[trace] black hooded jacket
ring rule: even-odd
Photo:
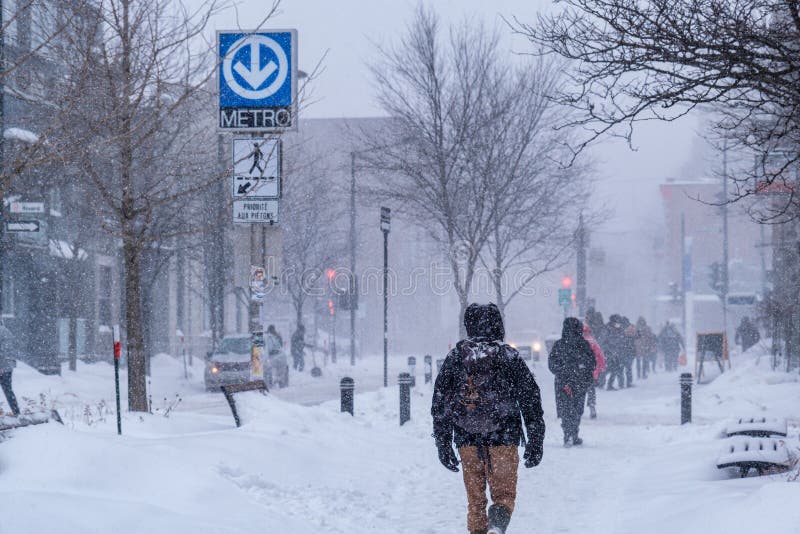
[[[596,364],[596,360],[590,345],[583,337],[583,328],[579,319],[570,317],[564,320],[561,340],[557,340],[554,344],[548,359],[548,367],[555,377],[555,391],[560,392],[563,388],[568,386],[577,395],[581,395],[587,391],[593,380],[593,374]]]
[[[484,305],[471,304],[467,309],[464,317],[468,338],[459,342],[447,356],[436,379],[431,410],[433,421],[434,436],[438,442],[447,443],[454,441],[457,447],[468,446],[499,446],[519,445],[523,440],[522,428],[524,424],[528,440],[541,450],[544,438],[545,430],[540,392],[532,373],[514,348],[502,343],[504,336],[502,318],[498,309],[494,304]],[[503,423],[500,429],[486,436],[471,434],[454,423],[456,395],[462,385],[462,352],[481,342],[497,342],[500,346],[500,355],[492,370],[492,379],[498,382],[506,401],[514,403],[517,408]]]

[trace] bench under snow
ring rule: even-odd
[[[0,431],[4,431],[22,427],[40,424],[47,423],[51,420],[55,420],[59,423],[63,424],[60,416],[56,410],[52,410],[49,412],[39,412],[30,414],[26,414],[18,416],[0,416]]]
[[[717,468],[722,469],[732,467],[738,467],[742,478],[746,477],[750,469],[756,469],[760,475],[769,469],[776,468],[784,469],[791,466],[791,458],[784,440],[779,438],[767,438],[743,436],[736,436],[725,440],[724,448],[717,459]]]
[[[727,427],[726,433],[729,437],[740,435],[756,437],[787,436],[787,422],[785,419],[761,417],[743,417]]]

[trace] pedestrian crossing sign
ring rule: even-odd
[[[279,199],[281,191],[281,143],[279,139],[261,138],[233,139],[233,198],[264,199]]]

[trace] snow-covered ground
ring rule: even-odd
[[[420,385],[412,392],[412,422],[398,426],[398,388],[382,389],[382,359],[365,359],[353,370],[344,362],[325,368],[321,380],[293,373],[290,387],[265,398],[253,393],[239,396],[245,425],[237,430],[222,395],[203,391],[200,361],[186,381],[181,363],[165,355],[153,361],[153,415],[123,414],[123,436],[116,436],[112,367],[107,364],[80,365],[78,373],[64,372],[62,377],[44,377],[21,364],[15,373],[15,390],[32,405],[59,408],[66,425],[48,424],[9,432],[0,444],[0,533],[293,533],[464,533],[465,499],[461,478],[439,466],[430,432],[430,386]],[[739,479],[714,467],[726,418],[764,414],[789,418],[789,448],[798,453],[800,424],[800,383],[797,376],[768,371],[768,358],[737,357],[732,371],[694,390],[694,424],[680,426],[678,374],[658,373],[629,390],[597,393],[599,418],[582,422],[583,446],[564,450],[553,404],[552,376],[541,364],[534,369],[542,389],[548,427],[544,460],[538,468],[520,470],[519,497],[509,533],[699,533],[800,532],[800,484],[786,474]],[[355,417],[339,413],[338,380],[346,374],[356,378]],[[393,385],[403,362],[395,359],[389,378]]]

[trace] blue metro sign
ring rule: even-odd
[[[218,32],[219,71],[219,128],[227,130],[255,130],[259,131],[282,130],[295,127],[295,116],[297,69],[297,34],[295,30],[248,32]]]

